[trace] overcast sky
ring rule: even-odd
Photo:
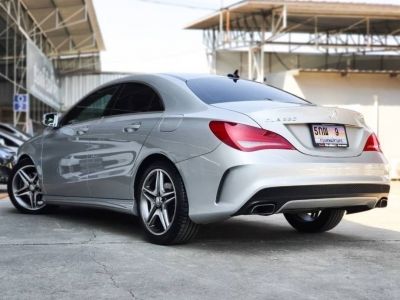
[[[106,47],[106,51],[102,53],[102,66],[104,71],[128,72],[208,72],[208,68],[205,53],[205,49],[202,42],[202,35],[201,31],[183,30],[186,25],[220,8],[222,0],[97,0],[93,0]],[[368,2],[400,4],[400,0],[354,0],[350,2]],[[237,0],[223,0],[224,6],[237,2]]]

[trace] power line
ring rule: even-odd
[[[193,5],[189,4],[173,2],[169,1],[151,0],[137,0],[135,1],[139,1],[147,3],[162,5],[169,6],[181,7],[186,8],[200,10],[210,10],[215,11],[215,8],[200,6]]]

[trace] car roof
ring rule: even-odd
[[[107,82],[90,91],[82,97],[77,103],[81,101],[91,94],[99,91],[104,88],[110,87],[110,86],[123,84],[131,82],[143,83],[157,89],[166,106],[172,111],[176,113],[187,111],[192,111],[203,109],[208,105],[202,101],[188,88],[185,81],[196,78],[223,77],[215,75],[192,73],[134,73],[129,75]],[[181,101],[177,102],[176,99],[191,99],[194,101]],[[171,93],[175,96],[169,101]],[[181,87],[176,90],[175,86]],[[169,106],[165,104],[169,102]],[[172,81],[174,84],[170,85]]]
[[[163,75],[176,78],[183,81],[187,81],[193,79],[208,77],[209,78],[216,77],[214,78],[223,77],[219,75],[206,74],[204,73],[160,73],[160,75]]]
[[[120,83],[127,82],[131,80],[137,80],[141,78],[147,77],[147,78],[151,77],[156,78],[163,78],[167,77],[171,79],[177,79],[185,82],[192,79],[203,78],[220,78],[225,76],[202,73],[141,73],[135,73],[137,74],[128,75],[124,77],[114,80],[108,83]]]

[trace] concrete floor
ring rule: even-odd
[[[64,208],[54,214],[37,216],[23,215],[16,212],[7,199],[0,200],[0,299],[130,299],[134,298],[141,299],[400,299],[400,183],[394,183],[388,209],[378,209],[360,214],[346,216],[344,221],[333,231],[322,235],[299,234],[292,230],[281,215],[266,217],[238,217],[225,222],[204,227],[196,239],[190,244],[170,247],[153,245],[144,241],[138,222],[133,217],[100,210]]]

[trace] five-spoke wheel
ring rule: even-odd
[[[169,228],[174,219],[176,210],[176,191],[172,180],[168,174],[162,169],[153,169],[147,176],[142,187],[140,201],[140,206],[141,214],[149,231],[156,235],[164,234]]]
[[[8,191],[11,201],[15,207],[19,210],[24,213],[38,213],[43,211],[46,205],[42,198],[42,192],[41,188],[40,181],[37,170],[34,164],[30,161],[26,160],[22,160],[15,166],[11,173],[8,183]]]
[[[188,201],[182,179],[175,166],[168,162],[164,161],[159,161],[148,166],[141,176],[141,180],[136,188],[136,202],[138,206],[138,210],[142,224],[148,237],[152,242],[160,244],[173,244],[186,242],[196,234],[198,226],[190,220],[189,215]]]

